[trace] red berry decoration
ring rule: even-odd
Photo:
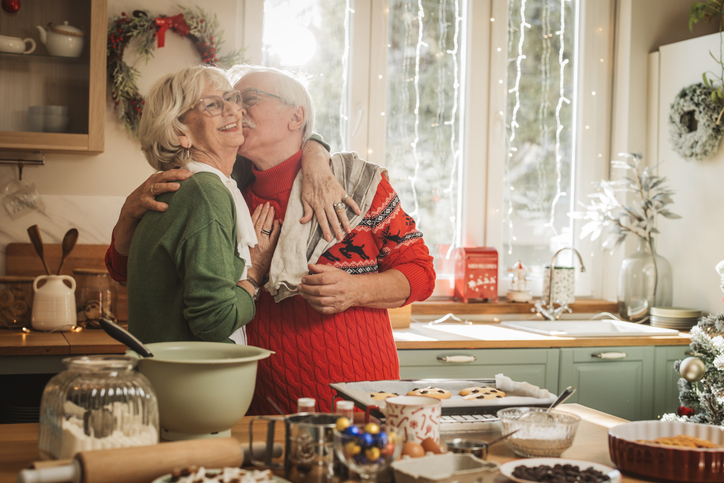
[[[20,7],[20,0],[2,0],[2,8],[7,12],[13,14],[18,12]]]
[[[679,417],[686,416],[692,416],[696,413],[693,409],[683,406],[679,406],[678,409],[677,413]]]

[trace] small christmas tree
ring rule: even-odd
[[[677,415],[669,414],[663,416],[662,420],[675,420],[724,426],[724,312],[719,314],[702,317],[696,325],[691,330],[690,357],[674,363],[674,369],[683,376],[678,382],[680,407]],[[716,269],[722,278],[722,288],[724,292],[724,260],[717,265]]]

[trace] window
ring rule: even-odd
[[[507,289],[507,269],[520,259],[540,277],[556,248],[575,245],[589,263],[594,251],[574,235],[575,229],[568,215],[578,199],[584,199],[589,182],[605,176],[608,157],[611,77],[613,0],[254,0],[263,3],[263,32],[257,32],[262,19],[245,18],[245,27],[263,39],[262,63],[307,73],[317,110],[317,130],[338,150],[354,150],[368,160],[385,166],[407,212],[415,218],[436,260],[438,275],[437,295],[450,295],[453,266],[449,256],[457,246],[494,246],[499,252],[499,289],[502,296]],[[586,279],[577,284],[579,295],[592,295],[596,282]],[[541,293],[542,282],[533,282],[534,295]],[[572,263],[563,257],[556,264]]]

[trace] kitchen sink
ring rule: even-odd
[[[500,322],[501,326],[512,328],[549,336],[576,337],[600,337],[655,336],[678,335],[678,330],[654,327],[627,322],[610,320],[560,320],[556,321],[506,321]]]

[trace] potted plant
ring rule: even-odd
[[[638,237],[638,245],[635,253],[623,261],[619,271],[618,290],[619,315],[625,320],[641,323],[648,318],[648,311],[653,306],[671,306],[673,277],[668,261],[655,252],[654,235],[660,232],[656,228],[656,218],[660,215],[670,219],[681,218],[666,207],[672,203],[673,191],[665,186],[666,178],[653,174],[653,168],[645,167],[640,154],[620,153],[624,160],[611,161],[613,168],[627,170],[627,175],[615,180],[603,180],[596,184],[596,192],[588,195],[592,203],[583,206],[586,210],[571,213],[570,217],[589,221],[581,228],[581,239],[591,235],[591,240],[597,239],[605,230],[609,233],[602,247],[613,252],[630,234]]]

